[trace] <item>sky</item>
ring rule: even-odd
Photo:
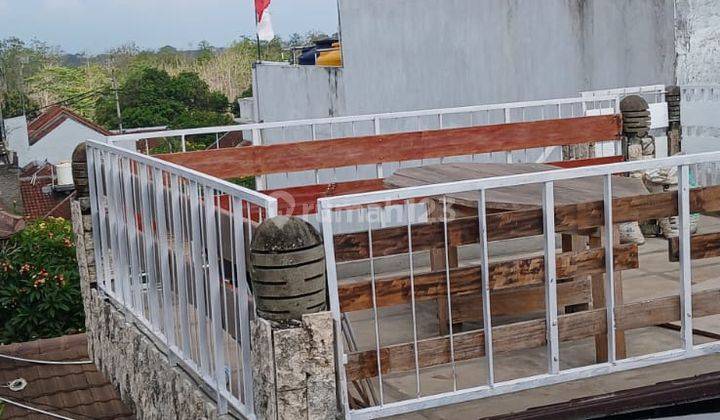
[[[139,47],[155,49],[167,45],[182,49],[195,47],[199,41],[206,40],[215,46],[224,46],[243,35],[254,35],[254,0],[0,0],[0,39],[12,36],[28,41],[33,38],[61,47],[63,51],[70,53],[85,52],[91,54],[103,52],[133,40]],[[329,34],[337,31],[337,0],[272,0],[270,7],[275,34],[285,37],[295,32],[304,33],[310,30],[319,30]]]

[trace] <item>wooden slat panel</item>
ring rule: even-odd
[[[415,132],[270,145],[158,155],[159,158],[221,178],[229,178],[317,169],[434,158],[565,145],[580,144],[619,139],[621,127],[620,115],[611,115],[482,126],[476,127]]]
[[[716,257],[720,256],[720,233],[711,233],[707,234],[697,235],[691,237],[691,259],[703,259]],[[669,244],[669,260],[672,262],[679,262],[679,238],[675,237],[668,240]]]
[[[613,199],[613,217],[615,223],[656,219],[677,215],[677,192],[664,192],[640,196]],[[542,234],[542,209],[488,214],[488,241],[496,241],[538,235]],[[588,203],[556,206],[555,212],[556,218],[556,232],[575,232],[602,226],[604,221],[602,200]],[[394,227],[373,230],[373,253],[375,257],[408,253],[407,227]],[[368,258],[368,237],[366,232],[335,235],[335,246],[336,258],[338,262]],[[436,247],[444,241],[443,222],[433,222],[412,225],[413,251],[427,250]],[[450,245],[457,246],[478,242],[478,224],[476,216],[448,221],[448,239]],[[720,185],[690,190],[691,211],[700,213],[720,211]]]
[[[544,285],[544,256],[524,259],[490,263],[490,290],[500,290],[528,286]],[[569,278],[585,274],[605,273],[604,248],[599,248],[576,253],[570,252],[558,255],[556,261],[558,278]],[[412,300],[409,274],[376,280],[377,307],[382,307],[408,303]],[[347,312],[372,308],[372,287],[370,279],[341,283],[339,287],[339,295],[341,310]],[[455,296],[473,295],[481,293],[481,266],[467,266],[450,270],[451,294]],[[415,300],[420,301],[447,296],[445,270],[414,275],[415,291]],[[616,271],[638,268],[638,250],[636,245],[630,244],[614,248]]]
[[[616,320],[619,331],[647,327],[680,320],[680,301],[677,295],[647,301],[627,304],[616,308]],[[493,348],[496,353],[501,353],[539,347],[545,345],[546,330],[544,319],[528,321],[493,327]],[[559,337],[561,341],[572,341],[606,333],[607,329],[605,308],[558,316]],[[404,343],[381,348],[380,355],[383,374],[414,370],[414,358],[413,343]],[[419,362],[421,368],[435,366],[450,363],[449,336],[418,340]],[[484,356],[484,332],[480,330],[459,333],[454,335],[455,362]],[[355,380],[377,376],[376,350],[370,350],[349,354],[346,369],[348,380]],[[693,294],[693,317],[699,317],[720,314],[720,290],[709,290]]]

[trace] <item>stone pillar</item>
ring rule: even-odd
[[[262,420],[291,419],[334,419],[337,415],[334,342],[335,338],[334,321],[330,312],[324,312],[327,299],[323,243],[321,237],[313,226],[301,219],[279,215],[262,223],[255,231],[251,245],[251,268],[252,286],[259,317],[252,323],[252,358],[256,415]]]
[[[334,322],[329,311],[303,315],[301,321],[276,322],[259,318],[252,322],[252,359],[254,382],[255,410],[258,420],[335,419],[339,412],[336,401],[335,363],[334,342]]]
[[[668,119],[669,123],[667,132],[668,150],[669,157],[680,153],[682,149],[681,107],[681,89],[677,86],[668,86],[665,97],[668,105]]]
[[[631,161],[654,158],[655,154],[655,149],[654,138],[649,135],[650,127],[650,114],[649,107],[645,99],[636,95],[631,95],[624,98],[620,103],[620,107],[623,118],[623,146],[624,156],[626,161]]]

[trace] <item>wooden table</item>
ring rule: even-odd
[[[550,165],[538,164],[460,163],[449,163],[399,169],[385,181],[386,186],[393,188],[416,186],[456,181],[553,170],[558,168]],[[495,212],[542,208],[542,189],[540,183],[490,190],[486,192],[487,212]],[[603,200],[604,196],[603,191],[604,185],[602,177],[595,177],[554,182],[555,205],[578,204]],[[593,230],[562,235],[562,252],[576,252],[591,248],[599,248],[604,246],[603,241],[604,237],[602,228]],[[452,205],[456,217],[460,217],[477,214],[478,191],[447,195],[447,202]],[[613,179],[613,198],[636,196],[649,194],[641,180],[616,175]],[[592,308],[605,308],[604,274],[592,275]],[[445,249],[442,247],[431,251],[431,269],[435,271],[445,269]],[[449,324],[447,318],[447,300],[438,300],[438,315],[441,334],[445,334]],[[607,360],[607,336],[596,336],[596,358],[598,362]],[[616,353],[618,358],[625,358],[626,351],[623,331],[616,331]],[[619,271],[614,274],[616,304],[621,305],[623,301],[622,290],[622,277]],[[448,250],[450,269],[458,266],[457,246]],[[443,219],[442,205],[435,205],[428,215],[432,219]],[[476,305],[477,297],[467,303]],[[619,242],[619,235],[615,234],[615,242]],[[586,308],[566,308],[566,310],[574,310]]]

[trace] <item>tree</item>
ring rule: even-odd
[[[71,223],[61,218],[49,218],[37,220],[12,237],[0,247],[0,344],[6,344],[81,332],[84,327],[84,314]]]
[[[25,113],[32,116],[36,112],[38,107],[36,102],[30,98],[27,85],[27,79],[33,76],[46,65],[58,62],[59,57],[57,48],[53,48],[42,42],[34,40],[28,43],[14,37],[0,40],[0,101],[3,105],[3,115],[7,118],[21,115]]]
[[[202,80],[197,73],[183,72],[171,77],[166,71],[153,68],[144,68],[130,73],[121,85],[119,95],[124,125],[130,127],[167,126],[171,128],[191,128],[212,125],[232,124],[232,118],[229,113],[229,101],[225,95],[210,90],[207,83]],[[118,126],[114,97],[102,97],[96,103],[96,121],[110,129]],[[199,139],[192,139],[204,145],[209,144],[214,139]]]

